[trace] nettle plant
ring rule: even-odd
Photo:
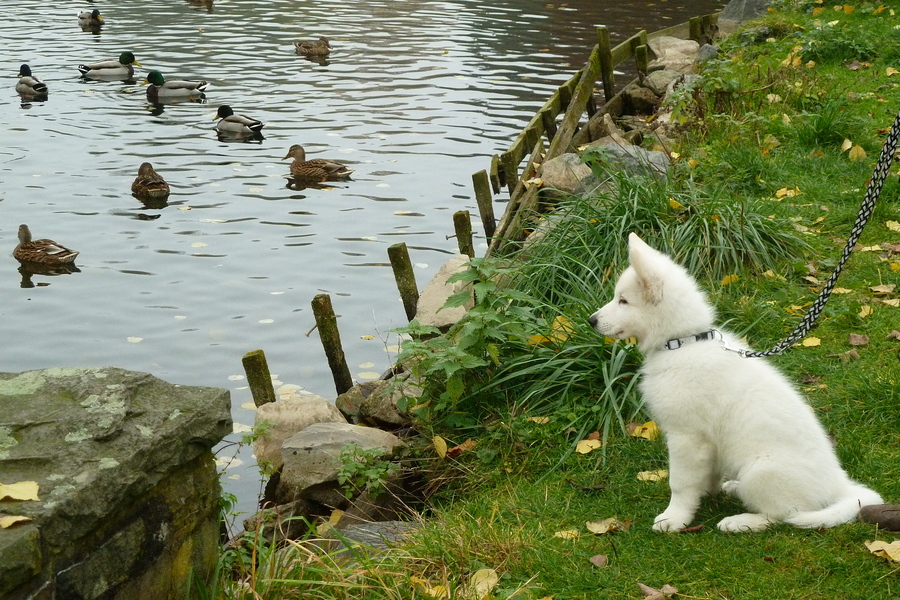
[[[443,308],[460,307],[470,302],[474,293],[475,303],[463,319],[444,335],[436,328],[422,325],[414,319],[407,327],[398,328],[394,332],[411,337],[403,343],[397,362],[410,367],[415,379],[423,388],[423,394],[415,406],[399,406],[403,410],[414,410],[424,417],[443,415],[458,408],[460,401],[478,391],[501,362],[501,357],[510,346],[524,346],[537,325],[537,302],[527,294],[500,285],[512,272],[511,268],[502,266],[497,260],[475,258],[470,261],[468,269],[451,277],[448,282],[465,282],[467,289],[450,297]]]
[[[340,459],[341,465],[338,471],[337,480],[348,498],[356,495],[365,491],[376,497],[387,491],[387,482],[391,477],[399,472],[400,468],[397,464],[385,458],[383,450],[379,448],[364,448],[356,444],[348,444],[341,448]]]

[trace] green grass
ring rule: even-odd
[[[668,502],[667,482],[638,482],[637,472],[667,468],[665,443],[632,438],[623,432],[625,422],[643,419],[634,373],[640,360],[634,348],[602,339],[585,323],[588,315],[609,300],[616,275],[626,264],[625,234],[634,231],[687,266],[707,290],[721,322],[761,350],[776,344],[792,331],[829,276],[853,224],[875,161],[900,103],[900,75],[889,75],[888,67],[900,68],[900,3],[855,3],[851,14],[815,0],[775,0],[772,13],[721,43],[723,59],[708,64],[695,93],[681,95],[677,112],[690,117],[681,128],[679,154],[667,182],[615,177],[617,193],[559,204],[556,213],[567,217],[510,265],[476,261],[467,277],[479,288],[479,302],[471,318],[445,337],[411,342],[406,359],[415,359],[427,389],[419,407],[421,436],[412,451],[436,491],[423,512],[422,528],[402,550],[372,559],[337,562],[301,551],[302,559],[279,563],[263,546],[261,564],[278,568],[252,570],[253,561],[222,564],[222,574],[234,570],[264,597],[381,598],[465,598],[464,587],[474,572],[489,567],[501,576],[489,598],[641,598],[637,584],[676,586],[683,597],[711,599],[900,599],[900,565],[870,555],[864,541],[900,537],[859,522],[816,532],[779,525],[756,534],[724,534],[714,527],[721,518],[743,510],[735,500],[719,496],[706,498],[694,522],[704,528],[689,534],[656,534],[649,527]],[[890,502],[900,501],[900,342],[887,336],[900,326],[900,308],[879,301],[900,299],[900,290],[877,296],[870,287],[900,282],[900,254],[857,250],[837,284],[850,292],[834,294],[812,334],[821,344],[797,347],[771,360],[798,385],[836,443],[837,453],[851,476],[878,490]],[[900,222],[900,164],[895,166],[859,245],[900,244],[900,232],[888,228],[891,221]],[[439,434],[452,446],[472,438],[478,445],[454,459],[437,458],[430,436]],[[631,523],[628,531],[590,535],[584,523],[614,516]],[[584,455],[573,451],[576,443],[594,430],[606,441],[601,448]],[[855,161],[843,146],[847,139],[867,155]],[[868,335],[869,343],[853,348],[850,333]],[[592,566],[590,557],[607,555],[607,567]],[[198,596],[238,598],[233,590]],[[556,532],[578,530],[577,539],[561,539]],[[859,357],[845,362],[845,352],[855,349]]]

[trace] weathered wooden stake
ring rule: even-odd
[[[597,28],[598,40],[599,56],[601,67],[601,76],[603,85],[605,100],[608,101],[615,95],[615,78],[610,47],[610,34],[606,26],[601,26]]]
[[[453,216],[454,228],[456,234],[458,246],[460,254],[468,255],[471,259],[475,257],[475,253],[472,236],[471,216],[468,210],[456,211]]]
[[[388,253],[390,261],[407,317],[410,321],[416,317],[419,294],[412,265],[406,244],[401,242],[388,247]]]
[[[263,350],[259,349],[245,354],[242,360],[243,365],[254,403],[258,407],[271,402],[275,402],[276,399],[271,377],[266,358]]]
[[[315,296],[311,303],[318,330],[338,394],[342,394],[353,387],[353,382],[342,347],[336,317],[332,307],[330,296],[326,294],[320,294]]]
[[[634,48],[635,56],[635,60],[637,71],[643,75],[646,75],[648,70],[649,58],[648,47],[645,45],[641,45]]]
[[[493,204],[489,178],[485,170],[481,170],[472,176],[476,199],[485,233],[489,244],[493,236],[496,228],[496,222],[493,208]]]
[[[700,42],[703,31],[703,25],[701,17],[692,17],[689,21],[689,38],[694,41]]]

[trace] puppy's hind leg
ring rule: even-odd
[[[724,518],[717,525],[720,530],[728,532],[756,532],[765,530],[771,522],[765,515],[756,513],[741,513],[743,514],[734,515]]]

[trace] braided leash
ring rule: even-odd
[[[765,357],[782,353],[807,335],[827,303],[842,270],[858,241],[874,209],[893,160],[900,136],[900,111],[897,116],[882,150],[869,184],[858,215],[839,261],[820,294],[801,321],[790,335],[772,349],[761,352],[746,350],[736,350],[742,357],[749,358]]]

